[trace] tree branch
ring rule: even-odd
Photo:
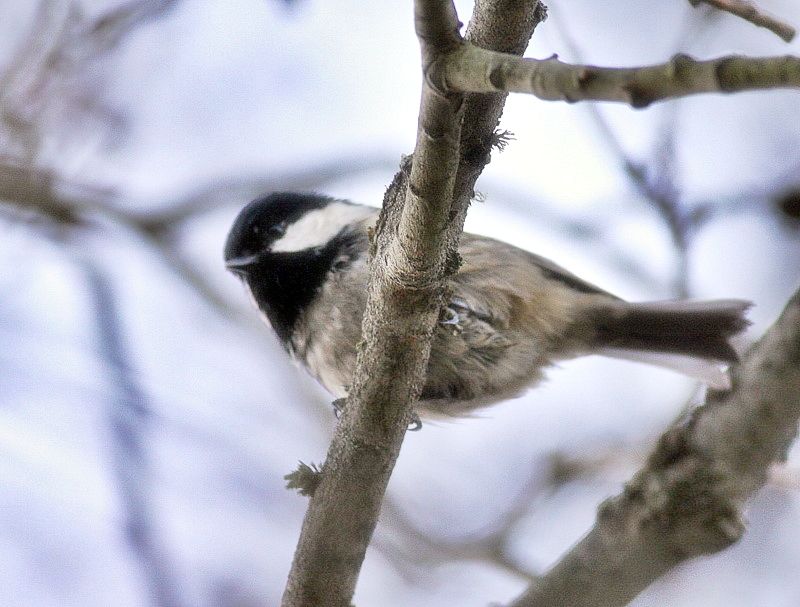
[[[444,238],[458,157],[462,97],[433,90],[427,77],[424,81],[414,162],[406,160],[387,196],[375,238],[368,300],[363,329],[363,341],[347,406],[330,446],[319,487],[313,492],[282,601],[284,607],[306,605],[349,606],[366,549],[377,521],[382,498],[412,414],[411,403],[417,397],[429,352],[431,333],[440,308],[447,244]],[[457,15],[450,0],[418,0],[415,5],[415,21],[422,54],[423,72],[426,76],[433,61],[444,51],[450,51],[460,40]]]
[[[681,205],[681,193],[676,184],[675,173],[675,125],[678,115],[678,102],[669,105],[660,120],[659,134],[649,162],[639,162],[629,155],[622,143],[597,104],[588,104],[584,106],[598,129],[602,138],[615,156],[628,177],[644,199],[658,215],[668,232],[674,246],[677,262],[671,289],[677,296],[685,298],[689,295],[688,279],[689,251],[692,224],[690,218]],[[574,61],[583,62],[580,50],[563,20],[556,15],[555,24]],[[687,27],[681,38],[691,42],[692,28]]]
[[[193,218],[229,206],[239,205],[242,200],[250,199],[269,191],[313,191],[323,187],[333,181],[353,175],[372,171],[395,170],[397,156],[362,150],[353,154],[342,153],[316,162],[310,160],[297,167],[286,170],[228,177],[203,184],[165,204],[158,210],[151,210],[141,215],[141,222],[158,228],[162,226],[175,226]]]
[[[491,152],[496,143],[495,131],[498,125],[508,93],[504,91],[492,94],[466,94],[464,116],[462,124],[461,157],[454,189],[454,207],[457,211],[456,224],[462,227],[470,200],[474,195],[475,183],[490,159]],[[537,0],[477,0],[465,37],[468,42],[484,49],[521,56],[525,50],[536,26],[547,18],[546,7]]]
[[[371,279],[356,372],[346,408],[330,446],[320,485],[311,497],[283,600],[284,607],[304,605],[349,606],[364,555],[379,515],[382,498],[412,414],[411,405],[419,395],[428,358],[432,332],[442,304],[444,279],[457,268],[456,247],[469,199],[459,196],[454,202],[454,191],[461,159],[461,126],[466,102],[460,93],[447,92],[436,86],[441,59],[460,47],[459,21],[451,0],[416,0],[415,23],[421,49],[424,76],[417,139],[413,160],[405,159],[386,195],[372,246]],[[528,2],[518,9],[533,12],[538,2]],[[527,37],[512,46],[525,48]],[[486,130],[475,129],[476,138]],[[494,3],[483,2],[484,9]],[[512,6],[506,1],[496,4]]]
[[[119,309],[109,279],[91,262],[85,259],[81,264],[85,270],[97,324],[99,350],[107,365],[115,391],[110,401],[109,418],[112,440],[112,463],[123,508],[125,538],[139,563],[153,603],[163,607],[180,607],[183,603],[173,569],[153,527],[153,509],[148,498],[146,485],[149,468],[147,458],[147,433],[152,414],[145,395],[135,378],[135,373],[129,364],[119,319]]]
[[[753,3],[742,0],[687,0],[694,8],[702,4],[706,4],[725,12],[730,13],[747,21],[757,26],[765,28],[771,31],[781,38],[786,42],[791,42],[796,34],[796,30],[791,25],[763,12]]]
[[[438,539],[419,529],[400,507],[387,498],[384,504],[382,518],[388,522],[403,539],[403,543],[384,541],[378,536],[375,542],[387,558],[392,560],[403,576],[417,585],[425,580],[439,566],[457,561],[481,561],[504,570],[530,583],[536,579],[536,575],[517,563],[508,553],[508,541],[520,520],[529,513],[529,507],[534,498],[533,484],[529,479],[509,508],[487,532],[453,541]]]
[[[642,470],[626,485],[623,493],[602,503],[595,527],[552,568],[511,605],[515,607],[547,607],[557,605],[608,607],[625,605],[656,579],[686,559],[719,551],[737,541],[745,530],[740,513],[743,503],[768,480],[770,465],[784,459],[797,433],[800,404],[800,289],[790,300],[780,318],[732,370],[733,389],[728,392],[710,392],[704,405],[664,434]]]
[[[360,567],[379,514],[382,497],[412,414],[411,403],[418,395],[429,351],[431,333],[439,311],[448,244],[444,238],[458,157],[462,97],[433,90],[427,77],[423,84],[418,133],[414,162],[407,161],[388,192],[375,240],[368,301],[356,371],[346,409],[334,435],[323,470],[321,482],[310,501],[282,602],[284,607],[306,605],[348,606],[353,595]],[[417,0],[415,7],[415,20],[422,53],[423,71],[426,75],[433,60],[459,43],[458,20],[452,3],[447,0]]]
[[[682,54],[676,55],[665,64],[630,68],[608,68],[586,65],[573,65],[561,62],[554,56],[543,61],[484,50],[470,44],[463,44],[443,61],[440,86],[443,90],[490,93],[504,91],[531,94],[541,99],[574,102],[587,100],[623,102],[639,109],[666,99],[704,93],[729,93],[760,89],[787,88],[800,88],[800,58],[791,56],[760,58],[752,58],[732,55],[711,60],[699,61]]]

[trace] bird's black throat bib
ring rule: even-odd
[[[313,300],[332,270],[344,270],[350,262],[351,245],[356,236],[350,232],[344,231],[326,245],[295,252],[275,252],[264,254],[252,267],[246,279],[259,308],[265,313],[278,336],[288,349],[295,324],[302,313]]]

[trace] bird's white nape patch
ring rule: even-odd
[[[271,251],[276,252],[294,252],[325,245],[347,225],[367,218],[376,211],[372,208],[343,202],[335,201],[322,208],[310,211],[288,226],[284,235],[272,244]]]

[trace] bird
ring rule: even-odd
[[[464,232],[459,241],[460,268],[447,279],[448,300],[441,310],[433,335],[424,384],[415,411],[424,418],[461,417],[498,402],[517,397],[542,380],[546,368],[559,361],[594,354],[646,362],[679,371],[720,390],[730,386],[725,366],[739,359],[730,339],[748,326],[745,313],[752,303],[737,299],[699,301],[679,300],[630,303],[586,281],[547,259],[496,239]],[[224,247],[225,267],[243,281],[260,311],[291,357],[302,365],[339,403],[345,399],[354,373],[369,280],[369,232],[376,225],[379,209],[316,193],[278,192],[259,197],[242,208],[232,225]]]

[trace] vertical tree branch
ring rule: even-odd
[[[505,97],[500,94],[490,106],[496,113],[480,127],[469,127],[470,144],[485,153],[467,155],[474,165],[456,176],[464,157],[461,153],[461,130],[465,107],[464,95],[438,89],[440,60],[462,43],[457,15],[451,0],[416,0],[415,27],[420,41],[424,79],[414,160],[406,159],[386,194],[374,240],[369,295],[357,368],[345,411],[329,449],[320,483],[311,499],[283,599],[284,607],[306,605],[349,606],[363,558],[379,514],[382,498],[412,414],[411,405],[419,395],[429,353],[432,330],[441,309],[444,279],[457,268],[456,247],[474,181],[487,161],[492,135]],[[511,36],[528,35],[511,46],[515,49],[525,47],[535,19],[527,17],[528,28],[515,27]],[[490,42],[499,29],[482,25],[483,13],[477,13],[471,30],[484,33]],[[482,2],[483,10],[492,13],[493,2]],[[531,12],[536,3],[521,3]],[[472,108],[473,121],[481,111]],[[500,2],[496,5],[513,6],[511,2]]]
[[[495,131],[499,123],[508,92],[487,94],[466,94],[462,133],[461,157],[454,192],[455,207],[459,214],[456,224],[462,226],[467,207],[473,194],[475,183],[489,161],[492,148],[496,143]],[[537,25],[546,19],[547,11],[546,6],[537,0],[477,0],[465,37],[468,42],[485,49],[522,56]]]
[[[458,158],[462,96],[445,94],[432,88],[428,75],[440,53],[460,43],[458,18],[450,0],[418,0],[415,5],[415,22],[421,49],[424,78],[414,163],[407,160],[388,191],[375,240],[368,300],[356,372],[346,408],[334,435],[323,470],[322,479],[310,501],[282,602],[283,607],[322,605],[347,607],[352,597],[363,558],[376,523],[384,493],[412,414],[411,403],[417,396],[428,355],[432,329],[438,315],[447,252],[444,238]]]
[[[162,607],[179,607],[181,603],[177,585],[152,526],[152,516],[146,494],[147,461],[144,435],[151,416],[145,397],[133,376],[123,342],[118,310],[111,286],[105,276],[91,262],[84,262],[84,267],[88,280],[89,291],[93,300],[93,309],[97,322],[99,349],[112,374],[108,379],[114,389],[109,411],[113,450],[112,461],[125,516],[125,537],[141,567],[141,573],[149,590],[153,604]]]

